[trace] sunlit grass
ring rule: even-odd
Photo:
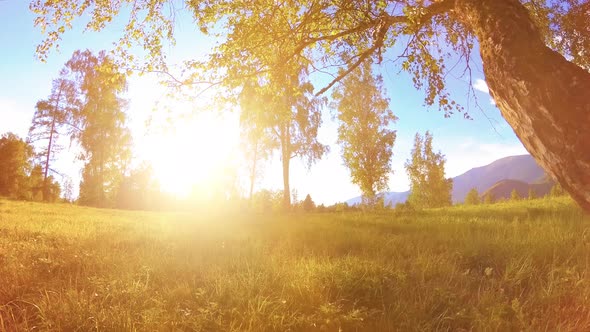
[[[390,212],[369,215],[358,213],[292,215],[216,216],[100,210],[72,206],[0,201],[0,330],[132,330],[155,331],[189,330],[206,331],[301,331],[482,330],[581,331],[590,329],[590,223],[569,199],[541,200],[476,207],[457,207],[411,214]]]

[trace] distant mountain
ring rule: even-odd
[[[495,161],[488,165],[474,168],[460,175],[453,178],[453,192],[452,190],[453,203],[462,202],[470,189],[476,188],[480,194],[484,192],[502,180],[513,180],[522,182],[526,185],[534,183],[546,183],[550,182],[544,171],[536,162],[532,156],[528,155],[517,155],[503,158]],[[405,192],[389,192],[385,193],[385,203],[392,206],[400,202],[405,202],[409,194],[409,190]],[[357,204],[361,202],[361,197],[355,197],[345,202],[351,205]],[[528,196],[528,188],[527,186],[524,196]],[[536,193],[541,196],[541,192]]]
[[[407,192],[386,192],[385,195],[385,200],[384,198],[385,205],[394,206],[398,203],[402,203],[406,201],[410,192],[406,191]],[[346,202],[349,206],[356,205],[361,203],[361,198],[360,196],[347,200]]]
[[[482,193],[482,197],[489,194],[493,195],[492,197],[497,200],[502,198],[509,199],[513,190],[516,190],[521,198],[527,198],[530,189],[533,189],[537,197],[544,196],[549,193],[553,185],[552,182],[539,183],[531,184],[520,181],[508,179],[509,180],[502,180],[498,182],[491,187],[489,189]]]
[[[465,173],[453,178],[453,190],[452,194],[454,202],[463,202],[467,192],[473,188],[477,189],[479,193],[482,193],[501,180],[514,180],[526,183],[540,183],[545,176],[545,172],[536,162],[532,156],[528,155],[520,155],[507,157],[497,160],[488,165],[471,169]]]
[[[389,192],[385,194],[385,204],[390,206],[394,206],[398,203],[404,203],[407,199],[410,193],[411,192],[407,191],[405,192]]]

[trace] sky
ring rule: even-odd
[[[474,52],[472,82],[481,110],[465,99],[471,84],[468,78],[450,74],[447,83],[453,97],[468,109],[472,120],[466,120],[460,113],[445,119],[443,113],[423,106],[424,93],[415,90],[409,77],[399,73],[399,69],[386,60],[377,69],[383,77],[391,108],[399,119],[392,127],[397,131],[389,183],[389,191],[404,191],[409,189],[409,182],[403,166],[410,155],[415,134],[429,130],[434,135],[434,147],[446,156],[446,175],[452,178],[472,168],[485,165],[503,157],[527,153],[490,98],[479,56]],[[156,174],[167,183],[170,191],[186,191],[188,179],[181,180],[180,174],[198,174],[189,179],[198,184],[206,182],[210,175],[223,169],[219,164],[228,161],[224,151],[234,149],[237,144],[237,112],[213,116],[200,114],[191,119],[175,122],[176,134],[172,134],[163,124],[170,115],[191,113],[195,106],[179,101],[170,101],[172,112],[159,109],[166,94],[165,88],[158,84],[158,76],[131,76],[126,97],[129,101],[128,114],[135,144],[135,155],[137,162],[145,160],[156,164],[160,171]],[[43,37],[38,29],[33,26],[34,15],[28,11],[28,2],[23,0],[2,0],[0,4],[0,134],[10,131],[26,138],[37,101],[49,95],[52,81],[76,49],[89,49],[97,52],[102,49],[110,50],[121,35],[124,19],[117,21],[100,33],[84,32],[80,20],[74,21],[74,29],[64,34],[58,51],[53,50],[45,63],[35,59],[35,49]],[[331,204],[344,201],[360,195],[360,191],[350,180],[350,173],[342,164],[339,148],[336,143],[338,125],[333,118],[334,112],[326,107],[319,135],[320,142],[330,145],[330,153],[309,169],[301,161],[293,160],[291,170],[291,187],[296,190],[299,201],[309,194],[317,204]],[[203,56],[212,47],[212,41],[203,38],[188,17],[177,20],[176,32],[177,44],[166,49],[170,64]],[[255,188],[282,189],[282,172],[279,160],[276,156],[263,167],[263,178],[257,184]],[[73,147],[61,154],[55,167],[78,183],[82,164],[74,158],[77,150]],[[203,162],[206,155],[215,157],[217,164]],[[316,88],[322,88],[324,83],[318,80]]]

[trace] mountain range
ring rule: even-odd
[[[474,168],[464,173],[453,178],[453,183],[452,198],[454,203],[463,202],[469,190],[475,187],[480,194],[488,192],[492,193],[496,198],[509,197],[512,190],[516,189],[519,193],[521,197],[526,197],[530,188],[533,188],[538,196],[542,196],[550,190],[552,183],[548,178],[543,170],[536,162],[532,156],[527,155],[510,156],[495,161],[487,165]],[[385,192],[385,204],[393,206],[398,203],[402,203],[406,201],[409,194],[409,190],[404,192]],[[349,206],[361,203],[361,196],[347,200],[346,202]]]

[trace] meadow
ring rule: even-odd
[[[59,204],[48,204],[0,200],[0,331],[52,330],[75,331],[372,331],[517,331],[590,331],[590,220],[567,197],[478,206],[464,206],[418,212],[385,211],[373,213],[358,212],[260,215],[140,212],[95,209]]]

